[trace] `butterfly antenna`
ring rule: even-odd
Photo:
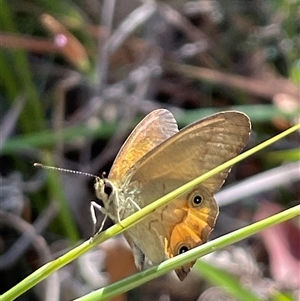
[[[89,176],[87,177],[100,178],[97,176],[89,173],[73,170],[62,168],[50,166],[44,165],[40,163],[34,163],[33,166],[36,167],[45,169],[61,171],[61,172],[74,173],[72,174],[82,175]]]

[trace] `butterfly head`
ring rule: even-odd
[[[114,193],[115,187],[114,186],[108,179],[104,178],[96,178],[96,181],[94,186],[97,198],[103,201],[104,205],[105,205],[111,201],[111,196],[115,194]]]
[[[109,217],[113,220],[115,220],[115,214],[114,210],[115,206],[115,202],[117,198],[117,189],[116,187],[109,179],[105,178],[96,178],[96,181],[94,186],[97,198],[102,201],[105,209],[105,211]]]

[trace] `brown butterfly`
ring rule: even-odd
[[[95,184],[96,196],[103,201],[104,208],[94,203],[92,204],[116,223],[184,184],[236,156],[247,143],[251,127],[249,119],[245,114],[235,111],[229,111],[218,113],[193,123],[179,131],[175,118],[168,110],[158,109],[147,115],[135,128],[122,147],[117,156],[107,179],[97,179]],[[206,242],[215,224],[218,213],[218,206],[214,198],[213,194],[220,189],[230,170],[229,168],[208,179],[166,205],[156,210],[134,226],[123,232],[133,251],[136,266],[140,269],[144,267],[146,259],[156,264],[189,250]],[[176,270],[178,276],[181,281],[186,277],[194,263],[194,261]]]

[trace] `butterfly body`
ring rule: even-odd
[[[241,151],[248,139],[250,128],[249,118],[242,113],[231,111],[216,114],[194,123],[179,131],[173,115],[168,110],[160,109],[149,113],[133,131],[124,144],[116,158],[108,178],[97,181],[95,187],[97,197],[103,201],[105,207],[103,211],[116,223],[177,188],[232,158]],[[142,269],[147,259],[156,264],[177,255],[206,242],[210,233],[214,227],[218,213],[218,207],[213,194],[220,189],[230,169],[227,169],[208,179],[161,208],[157,209],[137,224],[125,231],[125,236],[133,250],[136,266]],[[178,277],[182,280],[186,277],[193,263],[176,270]]]

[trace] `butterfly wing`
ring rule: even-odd
[[[131,175],[130,183],[134,186],[136,185],[142,187],[143,193],[147,197],[143,199],[142,207],[180,186],[236,156],[242,149],[248,140],[250,129],[250,125],[249,118],[243,113],[232,111],[229,111],[216,114],[196,122],[188,126],[150,151],[135,164],[129,172]],[[214,193],[220,189],[230,169],[230,167],[203,182],[204,186]]]
[[[248,139],[250,131],[250,122],[248,117],[242,113],[231,111],[213,115],[188,126],[147,153],[128,171],[126,179],[127,183],[124,183],[124,194],[133,199],[139,206],[143,207],[191,180],[199,176],[234,157],[241,151]],[[229,168],[208,179],[192,190],[205,190],[204,199],[200,208],[191,208],[189,198],[178,198],[166,206],[152,213],[136,226],[126,231],[136,247],[154,263],[158,263],[164,260],[166,253],[169,258],[183,251],[174,243],[178,240],[188,243],[188,248],[192,248],[206,241],[209,233],[213,228],[218,212],[216,203],[213,197],[213,193],[220,189],[230,169]],[[176,272],[181,279],[187,275],[191,264]],[[122,219],[133,213],[125,210]]]
[[[215,225],[218,214],[218,206],[211,192],[204,186],[200,184],[191,190],[182,195],[156,212],[160,215],[163,222],[153,219],[150,230],[160,233],[157,235],[164,237],[164,249],[166,254],[170,258],[187,251],[206,242]],[[194,263],[192,262],[175,270],[180,280],[182,280],[186,277]]]
[[[173,135],[178,132],[178,128],[177,123],[173,115],[167,110],[163,109],[159,109],[151,112],[136,126],[123,145],[115,159],[108,178],[117,182],[124,178],[124,176],[129,169],[140,159],[151,150]]]

